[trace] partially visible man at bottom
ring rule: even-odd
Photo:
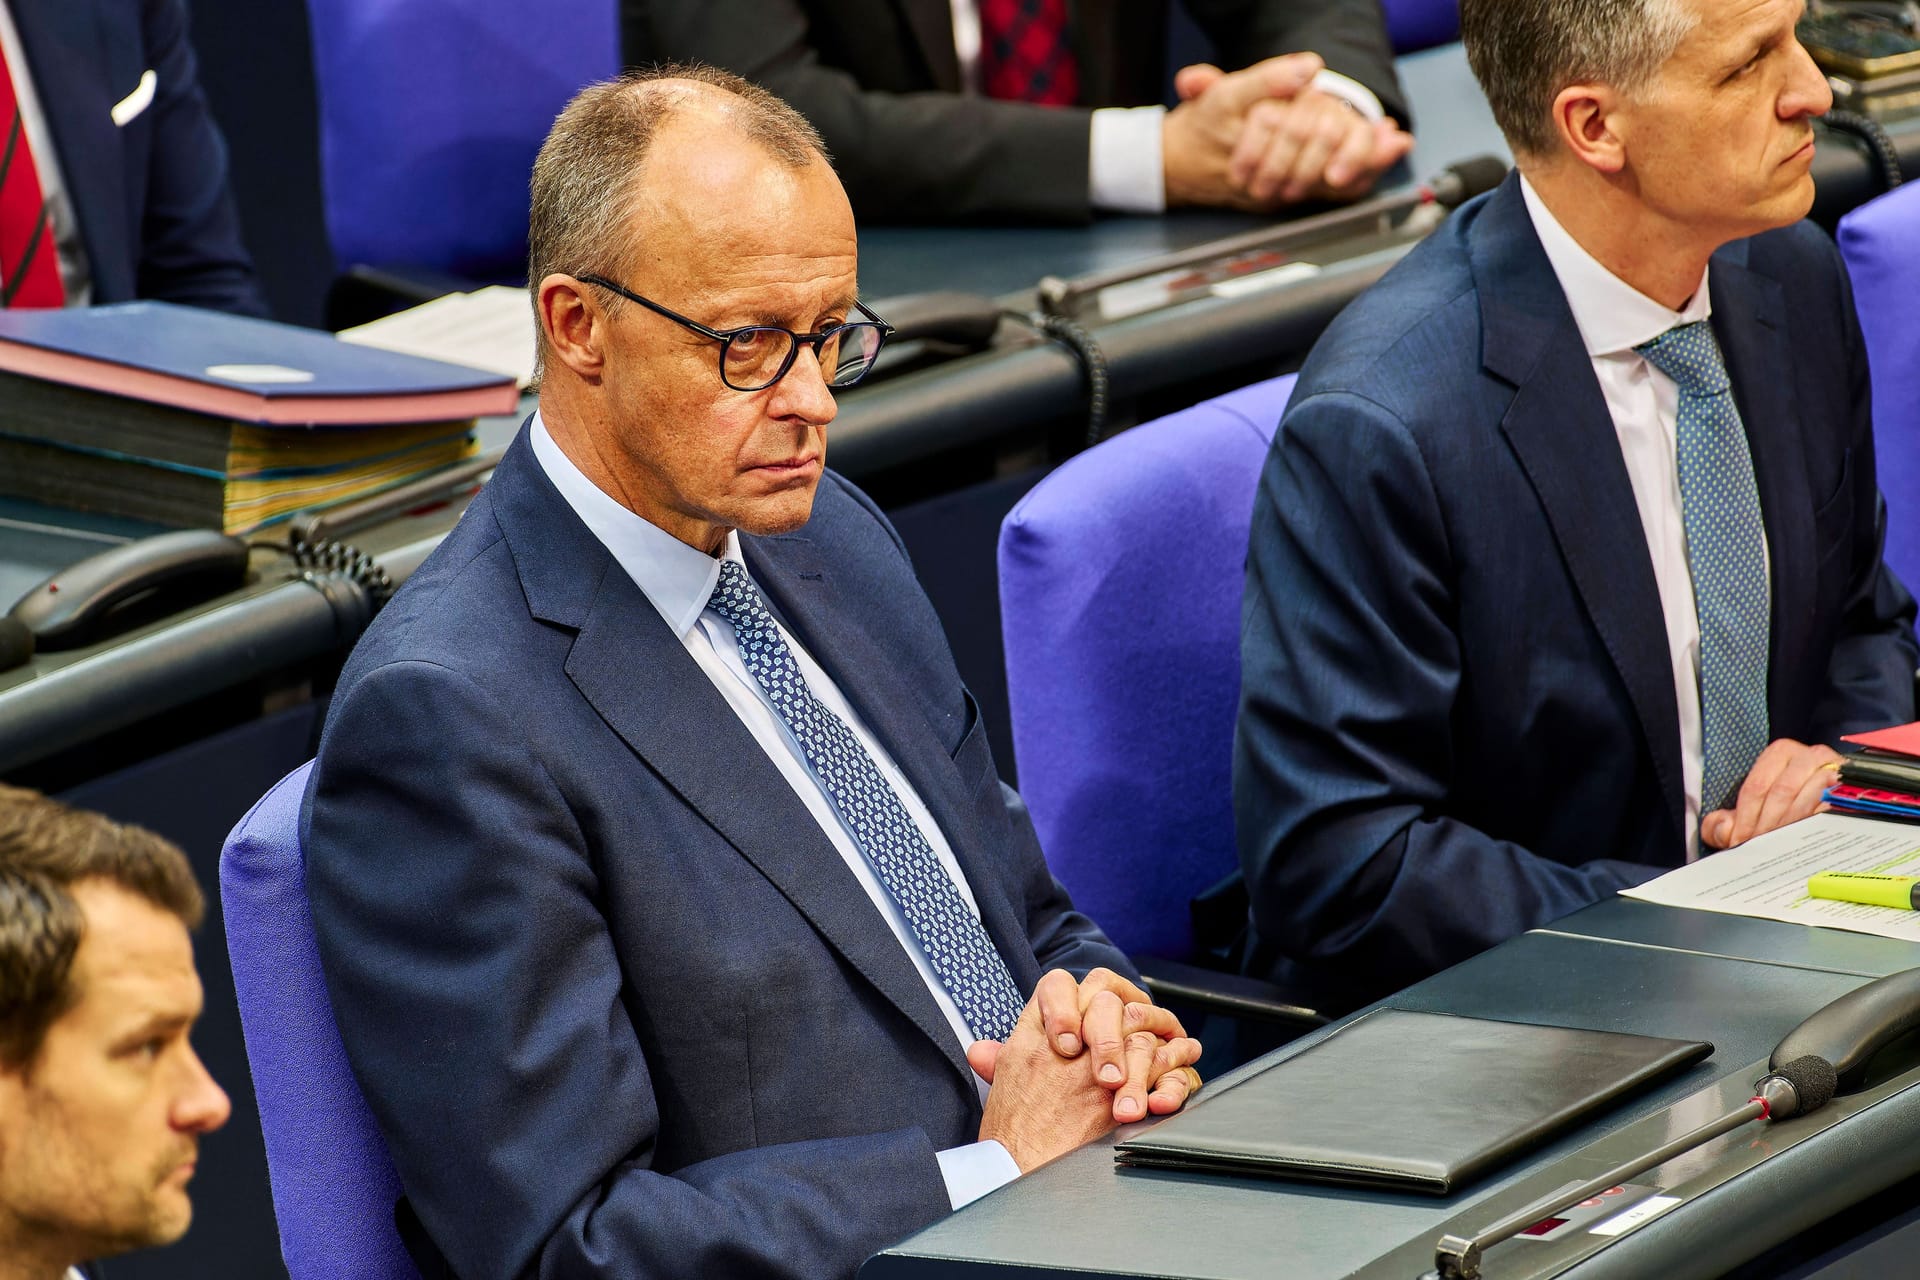
[[[202,897],[186,859],[176,847],[150,832],[74,809],[29,791],[0,784],[0,1280],[73,1280],[89,1260],[178,1240],[193,1216],[187,1188],[195,1168],[199,1137],[225,1124],[230,1102],[191,1049],[188,1036],[203,1004],[189,934],[202,917]]]
[[[424,1272],[480,1280],[532,1277],[851,1277],[866,1255],[1121,1122],[1176,1109],[1195,1085],[1198,1046],[1126,976],[1129,964],[1051,878],[1019,799],[1000,784],[979,716],[897,535],[867,497],[822,466],[837,393],[870,369],[888,330],[856,301],[856,231],[846,196],[809,125],[770,94],[723,72],[657,72],[586,89],[561,114],[534,164],[529,268],[543,367],[539,408],[456,527],[376,619],[341,675],[314,773],[304,837],[317,939],[343,1041],[406,1192],[402,1228]]]

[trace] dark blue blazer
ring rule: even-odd
[[[798,797],[634,583],[566,505],[532,457],[524,431],[462,521],[388,605],[354,653],[335,693],[309,796],[305,846],[316,933],[346,1050],[389,1145],[411,1207],[458,1276],[835,1276],[949,1209],[934,1151],[975,1140],[982,1112],[973,1074],[910,959]],[[1129,969],[1048,873],[1023,810],[999,782],[977,711],[896,534],[864,495],[828,472],[807,525],[793,536],[740,539],[755,580],[911,779],[954,848],[992,936],[1024,992],[1047,967]]]
[[[254,315],[265,315],[228,187],[226,150],[199,84],[183,0],[6,0],[26,55],[81,231],[96,304],[148,298]],[[110,117],[113,106],[134,92],[148,69],[156,74],[154,97],[148,108],[121,126]]]
[[[1460,211],[1336,320],[1305,365],[1262,475],[1252,524],[1243,623],[1243,692],[1235,756],[1235,803],[1241,858],[1253,901],[1254,966],[1341,1005],[1386,992],[1684,861],[1680,744],[1669,654],[1653,568],[1617,436],[1575,322],[1528,217],[1516,178]],[[1881,561],[1885,511],[1876,485],[1866,362],[1842,260],[1822,232],[1806,223],[1725,246],[1711,262],[1712,320],[1749,438],[1769,541],[1773,581],[1769,702],[1772,736],[1831,743],[1844,733],[1914,718],[1914,602]]]

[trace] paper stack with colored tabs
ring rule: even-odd
[[[1842,760],[1838,782],[1826,792],[1825,800],[1833,809],[1879,817],[1891,817],[1920,821],[1920,722],[1848,736],[1842,740],[1860,749]]]

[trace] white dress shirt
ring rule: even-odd
[[[1115,212],[1157,214],[1166,210],[1162,136],[1166,107],[1154,106],[1097,108],[1092,112],[1090,132],[1090,200],[1094,207]],[[979,53],[982,40],[978,0],[951,0],[952,24],[962,80],[970,92],[977,91]],[[1350,77],[1322,68],[1309,87],[1342,99],[1372,123],[1385,119],[1385,112],[1374,93]]]
[[[529,436],[534,455],[563,498],[643,592],[813,816],[914,964],[964,1051],[975,1039],[898,906],[862,852],[791,731],[741,659],[731,625],[706,607],[720,573],[720,558],[743,565],[737,535],[729,531],[721,558],[708,556],[647,521],[596,487],[557,446],[537,412]],[[865,748],[977,918],[979,913],[967,880],[942,832],[914,788],[824,671],[776,615],[774,622],[814,696],[847,725]],[[990,1140],[936,1153],[954,1209],[1017,1177],[1020,1171],[1002,1145]]]
[[[1677,463],[1678,388],[1673,380],[1632,350],[1679,324],[1708,320],[1711,310],[1708,272],[1685,307],[1677,312],[1635,290],[1592,257],[1561,225],[1523,175],[1521,189],[1532,223],[1567,299],[1614,423],[1651,557],[1666,629],[1677,709],[1688,861],[1698,858],[1698,825],[1702,804],[1703,745],[1699,687],[1699,628],[1687,551]]]
[[[4,53],[21,116],[24,133],[33,154],[35,168],[52,221],[57,259],[67,307],[88,305],[91,295],[90,275],[77,220],[63,180],[58,155],[36,93],[28,63],[6,0],[0,0],[0,51]]]

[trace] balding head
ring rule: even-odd
[[[582,89],[560,114],[536,158],[531,183],[528,278],[537,308],[539,283],[554,272],[625,278],[640,246],[626,231],[639,202],[672,198],[672,194],[647,191],[647,158],[663,128],[682,127],[711,136],[750,143],[750,151],[796,171],[827,161],[824,145],[809,121],[777,97],[738,76],[709,67],[668,65],[635,72]],[[548,342],[543,330],[537,334],[538,356],[544,365]]]

